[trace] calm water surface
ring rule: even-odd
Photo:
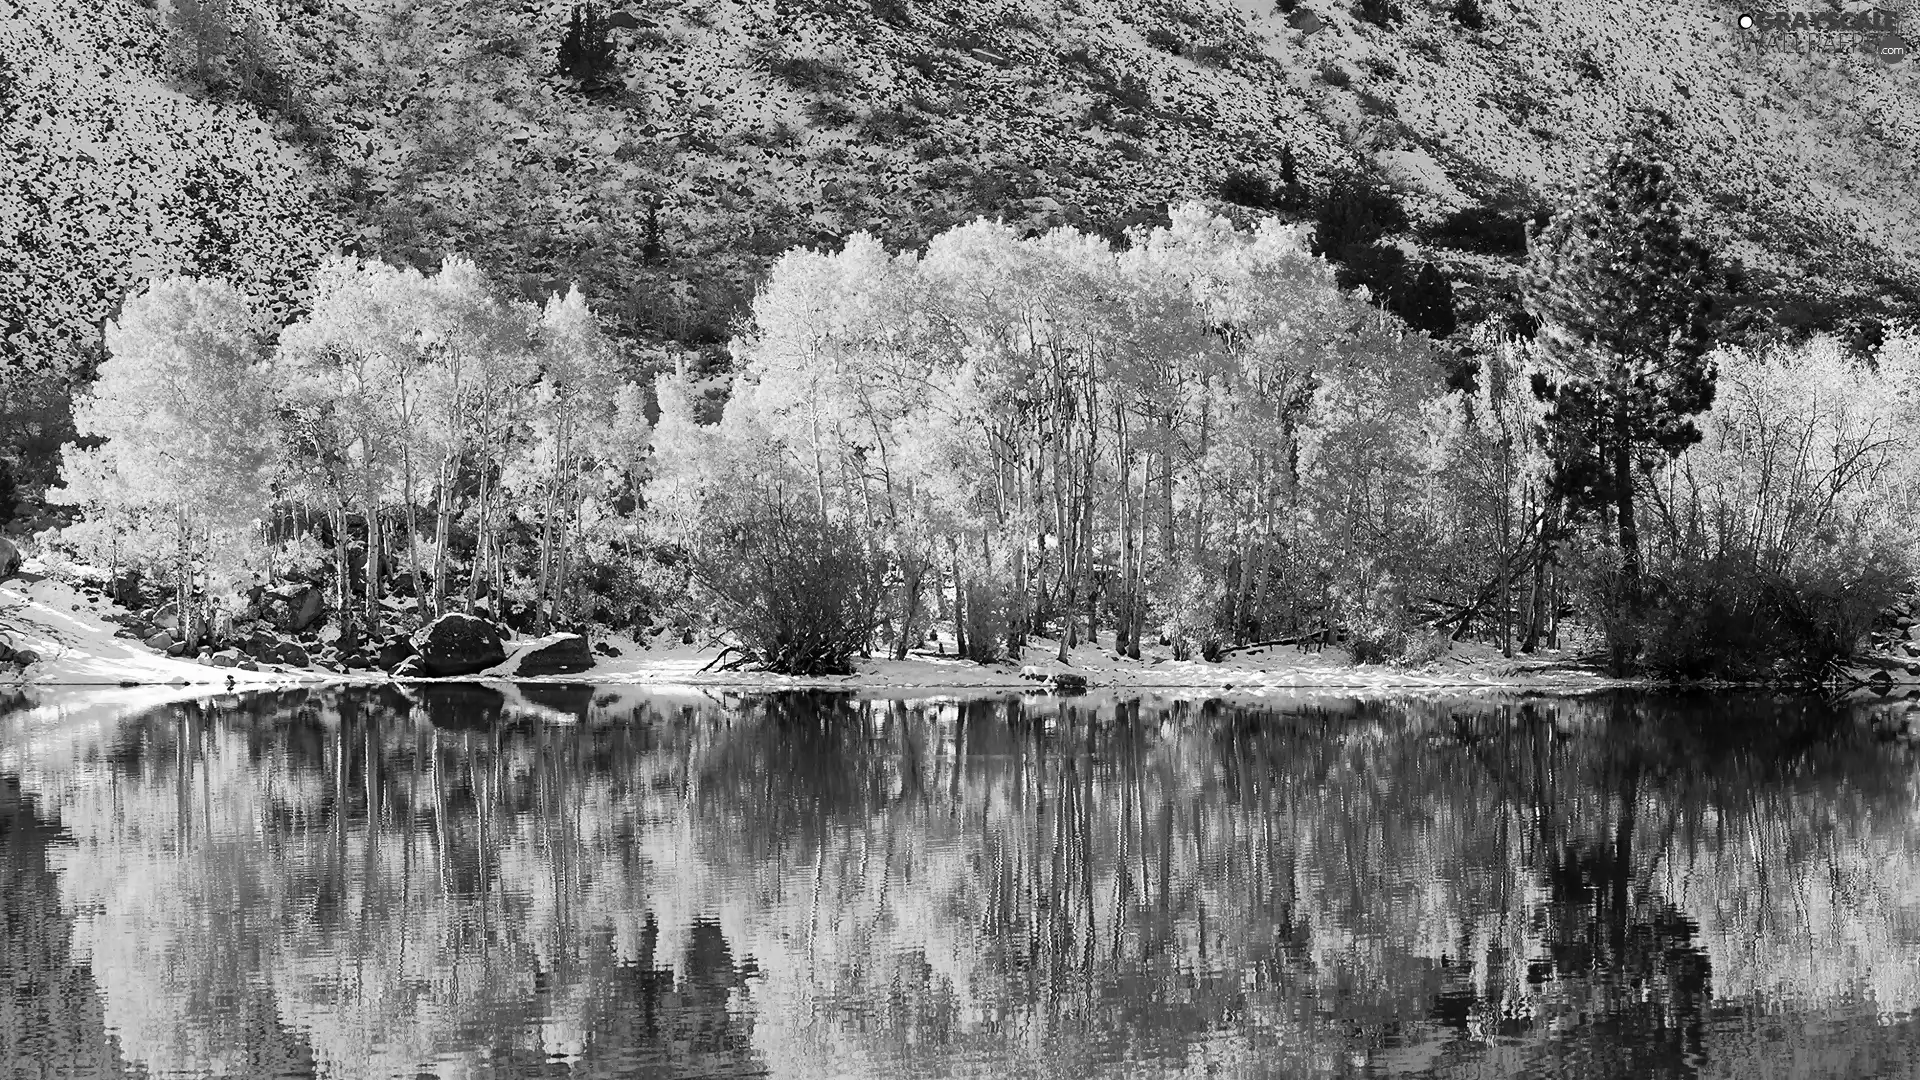
[[[231,697],[141,710],[54,696],[0,703],[0,1077],[887,1077],[1864,1077],[1920,1074],[1920,809],[1903,703],[1870,707],[1781,699],[1270,698],[1260,702],[1029,698],[870,700],[828,695],[667,695],[549,686],[408,698],[393,690]]]

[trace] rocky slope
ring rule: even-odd
[[[1284,146],[1309,189],[1367,163],[1402,187],[1416,223],[1414,247],[1447,212],[1476,205],[1517,216],[1642,117],[1658,117],[1703,233],[1749,267],[1755,302],[1786,325],[1836,320],[1835,310],[1915,312],[1920,230],[1920,65],[1886,69],[1831,33],[1809,49],[1743,39],[1729,4],[1486,0],[1482,29],[1462,25],[1451,3],[1404,3],[1399,22],[1369,23],[1341,0],[1300,0],[1289,15],[1262,0],[1024,0],[987,4],[932,0],[636,0],[610,5],[612,60],[590,80],[555,70],[572,5],[556,0],[306,0],[294,5],[255,0],[26,0],[0,19],[9,93],[4,140],[34,168],[0,191],[0,221],[32,239],[7,330],[21,354],[87,341],[127,287],[158,271],[229,272],[297,307],[297,272],[334,246],[419,265],[465,250],[532,296],[578,276],[646,365],[690,349],[715,360],[758,275],[780,249],[869,229],[902,246],[980,212],[1041,228],[1065,222],[1113,232],[1182,197],[1214,194],[1231,170],[1276,177]],[[1439,250],[1470,311],[1508,279],[1514,256]]]

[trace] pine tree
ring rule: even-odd
[[[1397,291],[1392,309],[1410,326],[1437,338],[1445,338],[1453,334],[1458,326],[1450,280],[1432,263],[1428,262]]]
[[[1274,193],[1274,201],[1277,207],[1284,210],[1296,212],[1305,206],[1307,200],[1305,189],[1300,183],[1295,156],[1290,145],[1282,145],[1279,164],[1280,186]]]
[[[1478,0],[1457,0],[1451,12],[1454,21],[1468,30],[1481,30],[1485,28],[1484,12]]]
[[[614,68],[614,45],[609,36],[609,24],[605,14],[596,4],[586,4],[573,7],[568,29],[563,36],[559,48],[558,65],[560,73],[583,82],[595,82],[611,74]]]
[[[1622,146],[1587,171],[1548,223],[1531,235],[1524,306],[1539,322],[1544,368],[1535,388],[1552,406],[1549,416],[1558,485],[1575,513],[1613,512],[1628,598],[1636,596],[1641,564],[1634,498],[1635,465],[1651,454],[1675,455],[1701,438],[1690,418],[1711,406],[1716,376],[1710,361],[1715,287],[1720,283],[1710,251],[1682,229],[1675,183],[1666,163]]]
[[[1361,177],[1347,176],[1337,181],[1322,200],[1311,240],[1311,253],[1338,262],[1347,260],[1352,249],[1370,246],[1386,234],[1403,230],[1409,224],[1404,211],[1391,194]]]

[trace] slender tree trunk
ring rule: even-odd
[[[382,622],[379,604],[380,593],[382,532],[380,517],[380,507],[377,501],[369,499],[367,511],[367,553],[366,557],[367,597],[367,625],[370,633],[376,635],[381,632]]]
[[[1501,451],[1502,485],[1500,563],[1501,589],[1501,639],[1503,656],[1510,659],[1513,654],[1512,611],[1512,540],[1511,536],[1512,514],[1512,484],[1510,474],[1511,440],[1503,440]]]
[[[1174,457],[1171,439],[1172,418],[1170,409],[1157,418],[1160,430],[1160,444],[1163,448],[1163,470],[1160,478],[1162,510],[1160,551],[1162,565],[1171,567],[1175,561],[1176,528],[1174,494]]]
[[[187,512],[184,506],[179,509],[178,520],[179,529],[178,570],[176,586],[176,620],[181,639],[190,651],[195,643],[190,640],[190,600],[192,592],[191,544],[190,525]]]
[[[1638,530],[1635,518],[1631,450],[1627,438],[1628,427],[1625,405],[1616,408],[1613,453],[1613,466],[1617,505],[1617,527],[1622,556],[1622,603],[1626,609],[1619,613],[1630,633],[1636,624],[1640,593],[1641,562]],[[1615,641],[1613,664],[1615,675],[1624,675],[1633,650],[1633,642]]]
[[[352,642],[353,609],[347,535],[347,503],[343,493],[338,499],[334,514],[335,518],[335,551],[338,589],[339,593],[337,611],[340,622],[339,631],[343,648]]]
[[[920,593],[926,565],[924,560],[914,559],[910,561],[903,560],[903,617],[900,631],[896,636],[894,659],[904,661],[914,643],[914,625],[919,612]],[[913,568],[907,573],[908,565]]]
[[[1619,431],[1613,449],[1617,507],[1617,525],[1629,600],[1637,599],[1637,589],[1641,572],[1641,553],[1635,512],[1633,482],[1631,467],[1631,450],[1624,435],[1626,421],[1623,410],[1616,418]]]
[[[967,618],[970,610],[957,537],[949,536],[948,540],[950,559],[952,564],[954,585],[953,616],[956,650],[960,656],[969,656]]]
[[[459,466],[459,456],[453,453],[441,461],[436,521],[435,546],[432,574],[433,618],[446,614],[447,573],[449,568],[448,549],[451,533],[452,507]]]
[[[468,614],[473,613],[478,594],[478,588],[491,557],[489,550],[490,539],[489,502],[490,474],[483,461],[477,498],[476,543],[474,562],[465,596],[465,609]]]

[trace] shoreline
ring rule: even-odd
[[[1764,681],[1701,680],[1684,682],[1647,677],[1613,678],[1562,651],[1507,658],[1489,645],[1456,642],[1446,656],[1418,667],[1357,663],[1338,645],[1308,652],[1291,645],[1242,650],[1217,662],[1174,659],[1162,649],[1148,649],[1140,660],[1120,657],[1107,642],[1086,642],[1060,663],[1057,642],[1034,637],[1020,659],[982,665],[943,653],[917,651],[904,660],[862,658],[851,675],[793,676],[767,672],[711,670],[722,654],[717,646],[614,635],[600,640],[613,648],[585,672],[520,676],[521,650],[534,639],[512,640],[505,661],[479,673],[445,677],[396,677],[381,671],[218,667],[154,652],[139,642],[116,636],[118,609],[49,576],[9,579],[0,588],[12,604],[16,647],[33,649],[42,659],[9,678],[0,678],[0,690],[168,692],[177,696],[345,687],[560,685],[634,690],[831,691],[890,693],[913,690],[941,693],[1024,693],[1062,697],[1120,692],[1252,695],[1299,692],[1387,695],[1469,691],[1558,697],[1633,690],[1680,693],[1717,690],[1818,692],[1812,688]],[[1920,678],[1899,678],[1865,661],[1849,669],[1852,677],[1872,673],[1879,677],[1832,689],[1847,693],[1920,688]],[[1064,675],[1071,686],[1054,685]]]

